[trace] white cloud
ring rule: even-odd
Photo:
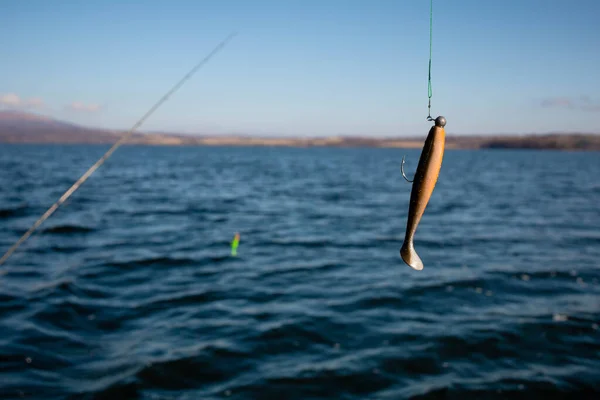
[[[67,106],[70,110],[81,112],[97,112],[101,110],[102,106],[98,104],[93,103],[87,104],[85,104],[81,102],[74,102]]]
[[[20,109],[29,108],[43,108],[45,104],[43,100],[39,97],[35,97],[27,99],[23,99],[15,93],[7,93],[0,96],[0,106],[8,107],[13,108],[22,108]]]
[[[7,94],[1,96],[3,97],[0,97],[0,103],[4,105],[13,106],[17,106],[21,103],[20,97],[13,93],[9,93]]]

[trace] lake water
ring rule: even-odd
[[[582,399],[600,395],[600,153],[490,150],[446,152],[439,181],[416,234],[415,246],[426,267],[414,272],[398,256],[405,228],[411,186],[400,175],[401,157],[407,155],[406,172],[412,178],[420,150],[391,149],[171,147],[121,147],[2,267],[0,279],[0,397],[6,398],[57,399],[480,399],[561,397]],[[1,145],[0,150],[0,253],[4,253],[109,146],[43,146]],[[236,231],[241,235],[237,258],[230,255],[230,243]]]

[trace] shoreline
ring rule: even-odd
[[[322,147],[353,148],[391,148],[418,149],[422,148],[426,135],[420,139],[415,137],[401,139],[387,138],[345,137],[322,137],[306,138],[288,137],[216,136],[190,136],[167,134],[144,134],[136,133],[122,145],[181,146],[191,147],[200,146],[212,147],[217,146],[246,147],[292,147],[299,148]],[[533,135],[481,136],[446,136],[446,150],[511,149],[600,151],[600,135],[586,134],[544,134]],[[106,145],[113,144],[119,139],[120,135],[115,133],[91,134],[48,133],[40,135],[7,134],[0,131],[0,144],[53,144],[62,145],[73,144]]]
[[[134,132],[123,145],[190,146],[287,147],[307,148],[312,147],[369,148],[386,148],[421,149],[428,134],[399,137],[381,136],[377,137],[340,135],[303,137],[293,136],[268,136],[236,134],[183,134],[169,131],[149,132]],[[0,144],[114,144],[128,131],[119,129],[113,130],[82,126],[30,113],[11,111],[0,111]],[[446,149],[520,149],[600,151],[600,133],[560,132],[508,134],[470,135],[451,134],[446,131]]]

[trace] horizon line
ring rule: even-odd
[[[256,133],[242,132],[236,132],[232,128],[231,132],[223,133],[217,133],[185,132],[174,129],[157,129],[149,130],[137,129],[132,133],[146,135],[159,135],[193,137],[248,137],[253,138],[304,139],[345,138],[358,138],[378,140],[415,140],[427,135],[427,133],[396,136],[395,135],[359,134],[338,133],[321,135],[299,134]],[[446,135],[453,137],[485,137],[489,138],[496,137],[509,137],[567,135],[573,135],[593,136],[600,135],[600,131],[594,132],[570,131],[561,131],[523,132],[515,133],[501,132],[481,134],[482,133],[462,133],[454,132],[450,133],[446,128]],[[85,124],[77,123],[57,118],[48,114],[4,107],[4,109],[0,109],[0,113],[13,113],[22,116],[30,116],[39,117],[86,130],[93,130],[105,132],[128,132],[132,128],[106,128]]]

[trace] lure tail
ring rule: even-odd
[[[421,270],[425,267],[421,259],[418,255],[414,247],[413,239],[411,238],[404,241],[400,251],[400,254],[405,263],[411,267],[416,270]]]

